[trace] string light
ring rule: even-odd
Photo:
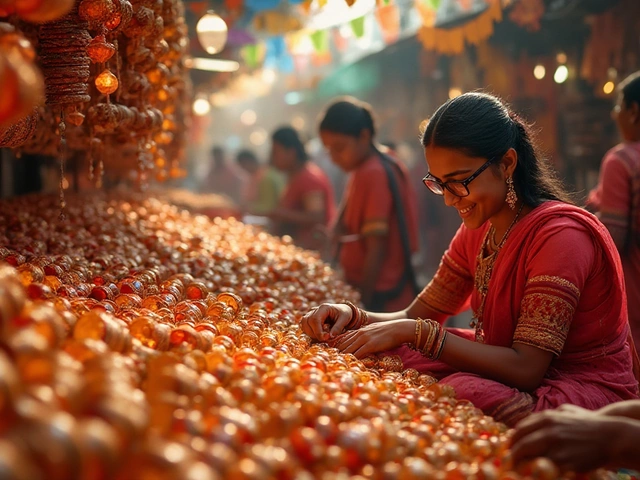
[[[200,116],[204,116],[209,113],[211,109],[211,105],[209,101],[205,98],[199,98],[194,101],[193,106],[193,111],[195,115]]]
[[[535,78],[539,80],[541,80],[545,78],[546,74],[546,69],[543,65],[539,64],[535,66],[533,73]]]
[[[268,137],[268,136],[267,132],[263,129],[258,129],[251,133],[250,138],[249,136],[250,141],[253,145],[258,146],[263,145],[266,141]]]
[[[560,65],[556,70],[555,74],[554,75],[554,81],[559,84],[563,83],[568,79],[569,75],[569,71],[566,65]]]
[[[610,95],[615,89],[615,85],[613,81],[609,81],[605,83],[603,87],[603,91],[606,95]]]
[[[454,87],[449,90],[449,98],[452,99],[462,95],[462,90]]]
[[[300,130],[304,130],[306,123],[305,118],[299,115],[297,115],[292,119],[291,124],[295,129]]]
[[[196,30],[199,42],[206,51],[210,54],[214,54],[223,50],[226,44],[228,35],[228,29],[226,23],[220,16],[213,12],[209,12],[202,17],[201,17],[196,26]]]
[[[257,115],[255,111],[251,110],[246,110],[240,115],[240,120],[243,125],[250,126],[255,124],[257,120]]]

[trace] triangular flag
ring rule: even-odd
[[[357,18],[351,21],[350,24],[352,28],[354,34],[356,38],[361,38],[364,36],[365,30],[365,17],[364,15],[362,16]]]
[[[246,65],[250,68],[256,68],[260,64],[261,56],[261,50],[259,44],[251,44],[253,45],[248,45],[242,48],[240,53]]]
[[[327,30],[319,30],[314,32],[310,36],[313,45],[316,52],[321,53],[326,52],[329,48],[329,38]]]
[[[400,31],[400,14],[396,5],[389,4],[378,8],[375,13],[382,32],[383,37],[386,44],[394,43],[398,39]]]

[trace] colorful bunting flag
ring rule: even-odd
[[[388,4],[389,5],[382,6],[377,9],[375,13],[382,32],[383,38],[386,44],[394,43],[398,39],[400,32],[400,14],[396,5]]]
[[[351,21],[350,24],[352,28],[354,34],[356,38],[361,38],[364,36],[365,32],[365,17],[364,15],[362,16],[357,18]]]
[[[263,58],[264,50],[259,43],[245,46],[241,49],[240,54],[244,61],[246,65],[250,68],[257,68],[260,64]]]
[[[327,30],[319,30],[314,32],[310,36],[311,40],[315,50],[318,53],[326,53],[329,49],[329,36]]]

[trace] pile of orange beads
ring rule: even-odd
[[[0,468],[3,478],[38,480],[243,479],[551,479],[560,477],[553,464],[542,459],[518,470],[509,463],[508,430],[469,403],[455,400],[454,392],[412,369],[401,372],[368,369],[363,363],[323,344],[314,344],[301,331],[296,321],[314,304],[358,296],[313,254],[233,220],[208,220],[154,199],[70,197],[66,222],[55,221],[58,205],[54,197],[30,197],[0,202]]]

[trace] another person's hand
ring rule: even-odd
[[[620,418],[602,416],[594,412],[571,406],[564,408],[560,411],[549,411],[533,414],[519,423],[516,428],[512,440],[512,455],[515,462],[530,460],[539,457],[546,457],[553,461],[559,468],[566,471],[585,472],[608,466],[615,460],[613,438],[620,433]]]
[[[363,327],[358,330],[350,331],[345,332],[334,340],[330,341],[330,345],[334,346],[344,353],[350,353],[361,359],[366,357],[372,354],[389,350],[410,342],[414,339],[416,320],[402,319],[379,323],[374,323]]]
[[[336,337],[341,334],[352,319],[353,313],[352,309],[346,304],[322,304],[316,307],[303,316],[301,320],[301,327],[304,333],[317,340],[324,341],[328,341]]]

